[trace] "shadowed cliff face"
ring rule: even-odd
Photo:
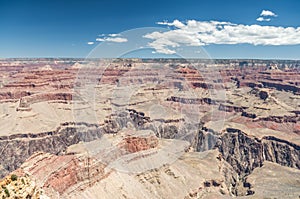
[[[261,139],[249,136],[240,130],[232,128],[227,128],[225,133],[221,135],[216,135],[216,132],[204,128],[198,133],[197,151],[202,151],[212,149],[217,147],[221,154],[223,159],[230,164],[239,177],[240,178],[231,178],[230,182],[233,187],[232,192],[235,195],[251,195],[255,193],[249,188],[252,186],[247,183],[247,176],[252,173],[255,168],[260,167],[264,164],[264,161],[268,161],[276,163],[283,166],[287,166],[293,168],[300,169],[300,146],[290,142],[271,136],[264,137]],[[245,190],[238,188],[239,184],[243,184],[247,189],[245,194]]]
[[[262,142],[264,153],[264,159],[273,162],[277,163],[283,166],[286,166],[300,169],[300,146],[297,145],[289,142],[285,140],[279,139],[275,137],[271,136],[268,136],[263,138]]]
[[[226,133],[220,137],[222,143],[218,147],[223,157],[238,173],[243,175],[250,174],[254,168],[261,166],[263,161],[263,150],[262,145],[260,140],[249,137],[238,129],[227,129],[227,133]]]
[[[91,141],[96,139],[101,138],[103,132],[95,125],[88,124],[84,123],[77,124],[73,123],[65,123],[55,131],[36,134],[21,134],[10,136],[0,137],[0,146],[2,153],[0,158],[2,166],[1,176],[5,176],[7,173],[12,171],[16,169],[29,157],[36,152],[41,151],[59,155],[59,154],[63,154],[68,146],[75,144],[81,141]]]
[[[262,166],[264,160],[270,161],[281,165],[290,167],[300,169],[300,146],[293,143],[270,136],[260,139],[247,136],[246,134],[241,131],[237,129],[231,129],[227,128],[227,133],[221,136],[222,145],[217,146],[219,150],[223,155],[224,159],[228,162],[235,168],[238,173],[245,174],[249,174],[257,167]]]
[[[277,163],[281,165],[300,169],[300,153],[300,146],[290,142],[271,136],[267,136],[260,139],[254,137],[250,137],[239,129],[227,128],[225,133],[223,135],[219,135],[212,131],[204,128],[202,128],[198,135],[196,149],[198,151],[203,151],[212,149],[217,147],[223,156],[224,159],[232,165],[238,173],[247,174],[251,173],[253,169],[257,167],[262,166],[264,160],[265,160]]]

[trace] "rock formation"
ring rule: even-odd
[[[54,60],[40,59],[20,61],[8,60],[0,61],[0,146],[0,170],[2,190],[1,197],[62,198],[94,198],[100,195],[104,198],[228,198],[232,197],[245,198],[266,198],[271,197],[296,198],[300,196],[299,176],[300,162],[300,122],[299,108],[300,78],[298,61],[236,60],[217,60],[213,63],[206,60],[153,60],[127,59],[92,61],[76,59]]]

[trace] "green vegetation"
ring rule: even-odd
[[[18,176],[14,174],[11,175],[11,180],[14,181],[16,181],[18,178]]]
[[[10,197],[10,194],[7,188],[5,186],[4,191],[7,197]]]

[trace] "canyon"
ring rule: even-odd
[[[1,59],[0,64],[0,164],[1,188],[0,193],[2,198],[27,197],[40,198],[186,198],[300,198],[300,61],[277,60],[214,60],[150,59]],[[13,180],[12,176],[17,176],[18,180]]]

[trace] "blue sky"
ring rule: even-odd
[[[251,0],[247,1],[235,0],[201,0],[169,1],[153,0],[149,1],[135,0],[114,1],[88,0],[83,1],[79,0],[0,0],[0,57],[86,57],[99,43],[108,42],[106,38],[114,38],[119,36],[109,36],[109,34],[115,34],[137,28],[148,27],[158,27],[170,29],[170,33],[151,38],[153,53],[157,52],[157,56],[169,56],[174,50],[174,46],[179,48],[186,45],[205,49],[212,58],[243,58],[286,59],[300,59],[300,46],[297,38],[300,25],[300,0]],[[235,40],[244,39],[244,35],[239,33],[244,27],[256,24],[263,28],[257,31],[266,31],[266,38],[258,38],[257,42],[251,38],[245,38],[245,42],[231,42],[231,38],[218,39],[204,38],[202,33],[198,34],[191,33],[189,23],[193,20],[200,23],[213,21],[220,22],[229,22],[235,25],[228,25],[229,29],[241,25],[239,29],[232,34]],[[184,29],[193,35],[191,39],[199,39],[200,43],[196,44],[192,43],[177,42],[169,36],[175,29]],[[277,33],[277,29],[272,33],[268,33],[268,29],[263,26],[269,26],[277,28],[295,28],[291,32],[292,38],[287,38],[290,33],[286,33],[288,29],[278,33],[278,38],[271,40],[265,39]],[[257,21],[263,10],[271,11],[277,16],[261,16],[265,19],[270,19],[270,21]],[[167,43],[161,43],[160,36],[166,37]],[[177,26],[174,20],[184,24],[184,28]],[[254,25],[246,31],[256,31]],[[167,46],[170,41],[175,42],[175,45]],[[263,37],[262,33],[254,38]],[[216,35],[225,34],[218,31]],[[156,24],[162,21],[166,24]],[[285,42],[277,39],[281,37]],[[124,39],[124,35],[119,37]]]

